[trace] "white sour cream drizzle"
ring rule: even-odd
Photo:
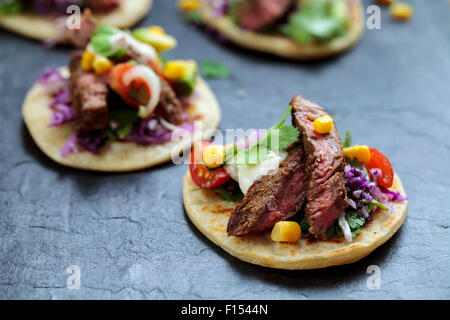
[[[151,96],[149,101],[147,105],[141,107],[145,107],[145,111],[142,117],[146,117],[152,113],[155,109],[159,102],[161,91],[161,85],[160,78],[156,74],[151,68],[144,65],[139,65],[132,68],[126,72],[123,76],[123,83],[127,86],[135,79],[140,78],[144,79],[148,84],[150,88],[151,92]]]
[[[278,168],[280,162],[286,158],[287,154],[283,152],[277,153],[271,150],[262,161],[256,164],[229,164],[225,166],[225,170],[230,174],[231,178],[238,182],[240,188],[243,193],[246,194],[251,185],[257,180],[263,176],[268,174],[272,170]]]
[[[114,52],[122,49],[126,50],[127,54],[131,56],[135,61],[139,63],[146,64],[151,61],[157,61],[158,57],[156,50],[150,45],[141,42],[137,40],[130,35],[124,32],[120,32],[110,37],[110,43]]]

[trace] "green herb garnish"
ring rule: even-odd
[[[346,130],[346,132],[344,140],[342,143],[343,148],[346,148],[352,146],[352,138],[350,134],[349,130]]]
[[[95,30],[92,36],[90,43],[95,53],[106,57],[115,58],[119,58],[127,54],[124,49],[114,50],[110,40],[112,36],[122,32],[124,32],[116,28],[107,25],[102,23]]]
[[[272,150],[276,151],[285,150],[289,145],[297,140],[299,135],[299,132],[297,128],[292,126],[286,126],[284,122],[291,112],[293,106],[289,106],[278,123],[274,126],[268,129],[258,141],[254,143],[247,149],[240,149],[235,158],[235,163],[240,164],[254,164],[262,161],[267,154]],[[278,142],[278,145],[272,145],[272,141]]]
[[[200,68],[202,73],[204,77],[209,78],[224,78],[229,76],[230,72],[229,68],[220,62],[218,61],[208,60],[210,61],[204,61],[200,62]]]
[[[290,16],[288,23],[281,26],[281,32],[287,36],[302,44],[310,43],[314,40],[321,42],[327,42],[345,33],[346,27],[348,20],[347,4],[341,0],[334,1],[318,0],[310,0],[304,2],[298,12]]]
[[[375,200],[361,200],[362,203],[369,204],[369,206],[368,210],[370,211],[375,207],[379,207],[386,211],[387,211],[390,209],[381,203]]]
[[[222,196],[226,201],[234,202],[238,202],[242,200],[244,196],[244,195],[240,189],[238,188],[232,193],[228,192],[222,185],[221,187],[215,188],[214,191],[218,194]]]

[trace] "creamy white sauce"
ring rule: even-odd
[[[115,52],[116,51],[123,49],[135,60],[139,63],[147,64],[150,61],[157,61],[158,57],[156,50],[150,45],[139,41],[134,38],[130,35],[124,32],[120,32],[110,37],[110,42]]]
[[[151,68],[144,65],[138,65],[127,71],[123,76],[123,82],[127,87],[135,78],[141,78],[145,80],[148,84],[150,88],[151,94],[150,100],[146,106],[141,106],[145,108],[145,110],[143,117],[146,117],[152,113],[155,109],[159,102],[161,91],[161,85],[160,78],[156,74]]]
[[[269,174],[270,171],[278,168],[280,162],[286,158],[287,154],[285,153],[278,153],[270,151],[264,159],[260,162],[256,164],[229,164],[225,166],[225,170],[229,173],[232,179],[238,182],[240,188],[243,193],[246,194],[251,185],[257,180],[263,176]]]

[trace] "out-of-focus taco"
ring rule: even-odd
[[[162,28],[155,26],[137,29],[127,32],[102,24],[96,29],[89,44],[84,51],[77,51],[72,54],[68,68],[47,69],[25,98],[22,111],[25,123],[34,140],[44,153],[60,164],[82,169],[104,171],[129,171],[149,167],[170,160],[171,156],[191,146],[194,136],[194,122],[199,121],[206,136],[217,127],[220,119],[220,110],[214,95],[206,84],[198,75],[196,63],[192,60],[180,60],[166,61],[160,53],[176,46],[176,39],[166,34]]]
[[[254,50],[292,59],[305,60],[311,60],[323,58],[335,55],[347,50],[356,43],[362,34],[364,25],[364,16],[360,0],[221,0],[185,1],[181,0],[179,3],[180,9],[184,12],[186,21],[203,24],[219,33],[222,37],[243,47]]]
[[[88,31],[94,19],[98,19],[109,25],[120,28],[130,28],[145,16],[150,11],[152,4],[152,0],[135,0],[131,1],[119,0],[66,0],[62,1],[52,0],[5,0],[0,3],[0,26],[11,31],[33,39],[44,41],[52,41],[66,43],[70,43],[72,30],[68,30],[66,24],[66,20],[73,11],[67,12],[68,8],[73,5],[79,6],[83,11],[83,16],[81,20],[81,25],[84,32]],[[83,44],[73,43],[74,45],[83,47]]]

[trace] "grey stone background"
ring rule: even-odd
[[[450,8],[447,0],[410,1],[416,10],[415,18],[406,24],[392,21],[386,8],[382,9],[382,30],[367,30],[362,40],[353,50],[338,58],[318,63],[300,63],[285,61],[216,42],[204,34],[183,24],[172,1],[156,0],[153,10],[140,25],[159,24],[178,39],[180,45],[166,56],[170,58],[217,59],[228,65],[232,71],[231,78],[208,81],[221,104],[223,117],[220,128],[266,128],[276,121],[294,94],[299,93],[327,107],[336,118],[341,132],[350,129],[355,142],[375,146],[388,155],[405,185],[409,198],[408,218],[399,232],[389,241],[366,258],[352,265],[312,271],[279,271],[251,265],[235,259],[210,242],[189,223],[182,205],[181,183],[186,167],[167,164],[148,170],[127,174],[108,174],[85,172],[59,166],[44,156],[34,144],[23,123],[20,110],[24,95],[46,66],[57,67],[66,64],[70,48],[45,49],[38,43],[0,30],[0,299],[11,299],[303,299],[314,298],[347,299],[450,298],[450,220],[449,216],[450,134]],[[81,290],[66,289],[68,265],[79,265],[81,269]],[[381,269],[381,289],[368,290],[366,268],[377,264]],[[245,98],[238,97],[237,90],[245,90]]]

